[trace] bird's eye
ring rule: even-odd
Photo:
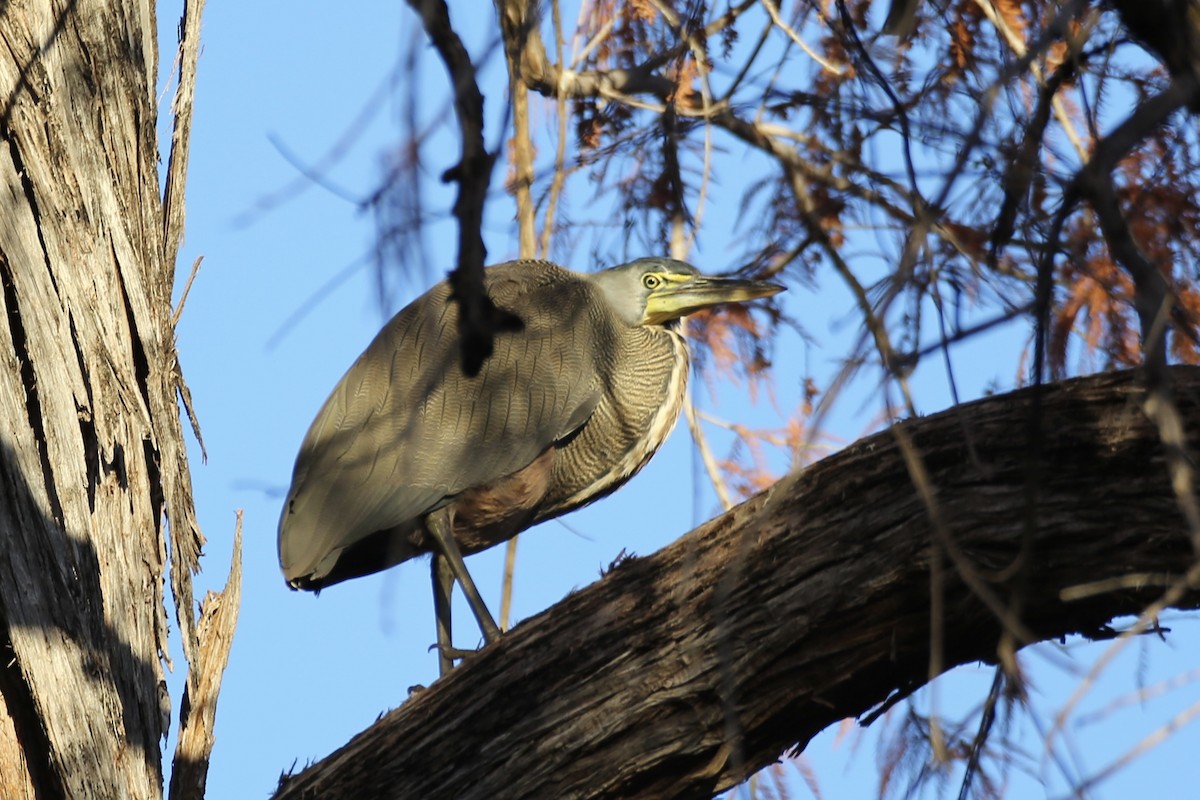
[[[661,284],[661,279],[659,276],[652,274],[648,274],[643,276],[642,282],[645,288],[651,290],[658,288]]]

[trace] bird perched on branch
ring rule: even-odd
[[[278,546],[282,572],[292,588],[315,590],[431,552],[440,668],[445,673],[458,653],[450,643],[450,598],[454,580],[462,586],[487,643],[500,635],[461,558],[501,542],[536,524],[579,508],[616,490],[644,466],[674,426],[685,394],[689,358],[677,320],[702,308],[774,295],[783,288],[767,282],[704,276],[687,263],[663,258],[646,258],[593,274],[576,273],[544,261],[512,261],[486,270],[485,287],[495,307],[516,317],[515,329],[498,333],[493,351],[473,377],[461,371],[457,304],[447,283],[442,282],[393,317],[340,381],[316,417],[301,446],[279,525]]]

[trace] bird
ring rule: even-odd
[[[450,637],[450,599],[455,581],[461,586],[488,645],[501,635],[462,559],[511,538],[527,528],[592,503],[616,490],[642,469],[673,429],[684,401],[690,356],[679,320],[700,309],[772,296],[785,287],[765,281],[704,275],[687,262],[651,256],[593,273],[578,273],[544,260],[514,260],[485,269],[484,287],[494,305],[518,321],[496,335],[494,349],[474,375],[465,374],[459,360],[458,306],[445,280],[395,314],[344,375],[318,413],[300,447],[278,527],[278,558],[289,587],[314,591],[430,553],[440,674],[471,651],[453,649]]]

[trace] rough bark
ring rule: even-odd
[[[0,475],[0,775],[2,797],[156,798],[162,796],[161,744],[171,717],[161,658],[167,653],[167,622],[163,594],[167,547],[171,548],[181,629],[192,631],[191,575],[197,570],[202,539],[195,518],[176,395],[182,385],[175,351],[171,304],[175,249],[181,231],[186,129],[177,136],[171,166],[174,202],[168,215],[160,199],[156,87],[158,60],[154,4],[140,0],[59,0],[0,6]],[[181,29],[199,32],[195,6]]]
[[[931,568],[940,562],[942,667],[996,658],[1002,627],[989,605],[1010,616],[1018,597],[1021,617],[1008,623],[1030,641],[1099,632],[1116,615],[1137,614],[1194,565],[1195,558],[1167,474],[1158,437],[1140,409],[1138,385],[1127,372],[1073,380],[1045,389],[1035,427],[1031,390],[993,397],[898,425],[792,476],[650,557],[625,559],[599,581],[522,624],[430,688],[420,691],[332,755],[282,782],[276,798],[456,798],[707,797],[743,779],[838,720],[859,715],[928,682],[931,662]],[[1173,368],[1172,374],[1192,449],[1200,443],[1200,368]],[[1063,593],[1071,586],[1139,575],[1118,591]],[[1172,605],[1195,609],[1200,596],[1195,590],[1178,592]],[[922,480],[906,464],[906,452],[922,466]]]

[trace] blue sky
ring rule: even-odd
[[[245,509],[243,608],[219,704],[209,798],[265,797],[282,771],[324,756],[405,698],[407,687],[436,679],[428,566],[424,560],[333,588],[318,597],[288,591],[277,568],[274,528],[297,448],[311,419],[339,377],[391,313],[453,267],[456,233],[444,222],[429,229],[428,242],[436,263],[405,265],[390,303],[382,309],[371,264],[374,221],[344,197],[312,184],[281,193],[301,176],[273,141],[313,165],[353,127],[357,137],[325,177],[354,196],[363,197],[376,185],[385,153],[397,143],[400,87],[371,102],[393,71],[415,20],[404,4],[372,2],[341,6],[217,2],[206,8],[188,189],[187,230],[179,268],[181,282],[197,255],[205,259],[179,325],[179,352],[208,448],[207,465],[193,447],[193,475],[200,522],[208,539],[199,588],[221,588],[228,565],[236,508]],[[640,476],[611,498],[521,537],[513,616],[528,617],[589,582],[623,549],[645,555],[673,540],[718,510],[682,426]],[[808,374],[825,387],[858,330],[852,303],[834,278],[819,277],[813,287],[792,286],[787,308],[804,321],[815,345],[789,335],[778,350],[777,407],[790,411]],[[1085,708],[1096,709],[1115,696],[1200,667],[1200,640],[1195,619],[1176,619],[1170,641],[1135,643],[1106,674]],[[1087,775],[1200,698],[1195,679],[1188,687],[1118,712],[1105,723],[1068,729]],[[833,730],[813,741],[804,756],[827,799],[876,795],[876,735]],[[1156,795],[1177,796],[1200,780],[1197,731],[1186,729],[1095,793],[1097,797],[1122,798],[1154,781]],[[978,396],[991,384],[1011,385],[1023,337],[1011,328],[982,338],[954,364],[963,400]],[[852,398],[827,420],[830,440],[849,443],[877,424],[883,412],[874,386],[856,384]],[[750,426],[775,424],[779,413],[767,399],[751,404],[744,389],[724,384],[716,397],[700,393],[702,406]],[[968,666],[938,684],[937,707],[949,711],[979,702],[991,680],[989,668]],[[1035,703],[1051,715],[1081,680],[1033,652]],[[1015,782],[1010,797],[1060,796],[1065,786],[1040,755],[1040,737],[1032,728],[1026,740],[1035,775]],[[493,263],[516,255],[510,207],[503,198],[490,209],[487,242]],[[943,371],[933,362],[918,373],[920,411],[929,413],[950,405]],[[498,606],[502,548],[467,561],[489,605]],[[177,9],[160,5],[164,65],[170,64]],[[444,132],[431,145],[436,171],[451,165],[456,138]],[[720,271],[725,244],[710,241],[694,260],[703,270]],[[464,605],[457,610],[456,642],[473,642],[478,633]],[[1105,646],[1068,645],[1081,674]],[[172,695],[178,711],[183,659],[176,648]],[[435,97],[441,71],[430,61],[424,89]],[[586,269],[587,248],[580,247],[567,266]],[[809,796],[795,771],[793,797]]]

